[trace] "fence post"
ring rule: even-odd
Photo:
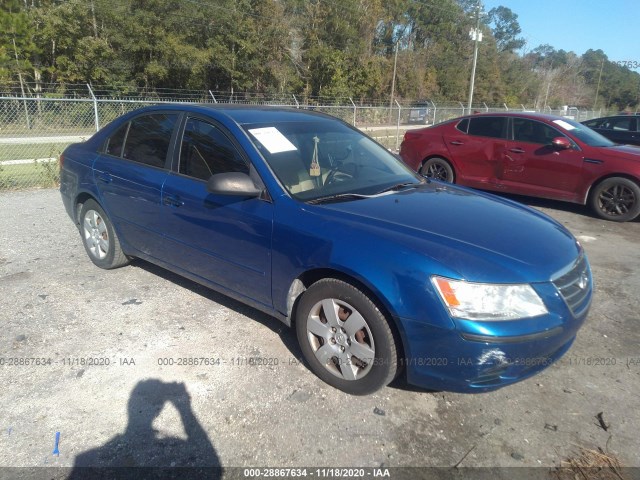
[[[506,103],[503,103],[504,106],[506,111],[509,111],[509,109]]]
[[[97,104],[97,100],[89,84],[86,84],[86,85],[93,100],[94,108],[95,124],[95,128],[97,132],[100,128],[99,123],[98,108]]]
[[[350,100],[352,105],[353,105],[354,110],[353,119],[353,125],[355,128],[356,124],[356,112],[357,108],[351,97],[349,97],[349,101]]]
[[[300,106],[299,103],[295,95],[296,94],[292,94],[292,96],[295,102],[296,106],[296,108],[298,108],[299,110]]]
[[[465,113],[465,108],[462,102],[459,102],[461,106],[462,110],[462,114],[464,117]],[[471,112],[471,107],[469,110],[469,115]]]
[[[23,99],[23,105],[25,113],[26,125],[28,130],[31,130],[31,124],[28,110],[27,101],[23,89],[22,101]]]
[[[433,116],[433,123],[434,125],[438,122],[436,122],[437,114],[437,106],[432,100],[431,103],[433,106],[434,111]]]
[[[489,109],[486,103],[484,101],[483,104],[485,107],[485,112],[488,113],[489,111]]]
[[[215,97],[211,91],[210,89],[209,91],[208,91],[212,98],[214,102],[214,103],[218,103]]]
[[[397,151],[399,148],[399,132],[401,117],[401,106],[398,102],[398,101],[394,99],[394,101],[398,107],[397,125],[396,134],[396,146],[395,150]]]

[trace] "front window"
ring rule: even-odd
[[[230,172],[238,172],[249,173],[249,168],[236,148],[220,129],[208,122],[197,119],[189,118],[186,124],[180,151],[179,173],[207,181],[214,174]]]
[[[361,133],[335,120],[320,118],[316,120],[297,122],[287,122],[264,124],[245,124],[243,127],[280,182],[292,196],[304,201],[315,200],[345,194],[372,195],[380,192],[386,188],[405,183],[418,184],[424,180],[412,171],[388,151]]]
[[[557,130],[543,123],[533,120],[522,118],[513,118],[513,128],[514,140],[519,141],[547,145],[551,144],[553,139],[560,136],[565,136]]]

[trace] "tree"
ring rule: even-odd
[[[521,48],[525,45],[526,41],[518,36],[521,32],[521,29],[517,19],[519,16],[507,7],[501,6],[489,10],[487,17],[487,24],[491,26],[498,50],[501,52],[512,52]]]
[[[372,99],[389,103],[395,77],[394,97],[409,100],[459,101],[468,97],[474,43],[468,37],[479,0],[72,0],[4,0],[0,6],[0,85],[20,80],[24,88],[38,90],[39,83],[52,83],[63,93],[68,85],[89,83],[100,93],[147,90],[161,95],[164,89],[218,90],[233,95],[244,92],[350,97],[356,100]],[[597,89],[598,105],[634,109],[640,94],[640,74],[608,60],[602,51],[587,51],[582,57],[544,44],[524,54],[516,53],[524,44],[517,15],[505,6],[493,8],[480,26],[485,37],[479,46],[474,98],[476,102],[519,104],[592,106]]]
[[[0,8],[0,81],[7,82],[17,77],[24,89],[24,81],[38,76],[38,72],[34,70],[32,60],[38,53],[37,45],[32,41],[33,31],[33,26],[28,14],[18,0],[4,0]]]

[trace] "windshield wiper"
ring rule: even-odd
[[[406,187],[410,187],[415,188],[423,184],[422,182],[418,183],[410,182],[402,182],[404,183],[400,183],[387,187],[374,195],[378,195],[387,192],[400,190]]]
[[[361,199],[372,198],[374,195],[367,195],[351,193],[342,193],[344,194],[339,194],[321,197],[307,201],[308,204],[313,204],[330,203],[335,201],[348,200],[356,200]]]

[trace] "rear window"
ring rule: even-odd
[[[157,167],[164,167],[174,126],[177,119],[177,114],[153,114],[139,117],[132,120],[127,135],[123,152],[123,157],[144,164]]]
[[[469,120],[468,134],[473,135],[497,138],[506,138],[506,133],[507,117],[475,117],[470,119]]]
[[[178,116],[177,114],[160,114],[156,113],[137,117],[123,125],[108,138],[104,146],[104,153],[156,167],[163,168],[166,162],[170,141]]]

